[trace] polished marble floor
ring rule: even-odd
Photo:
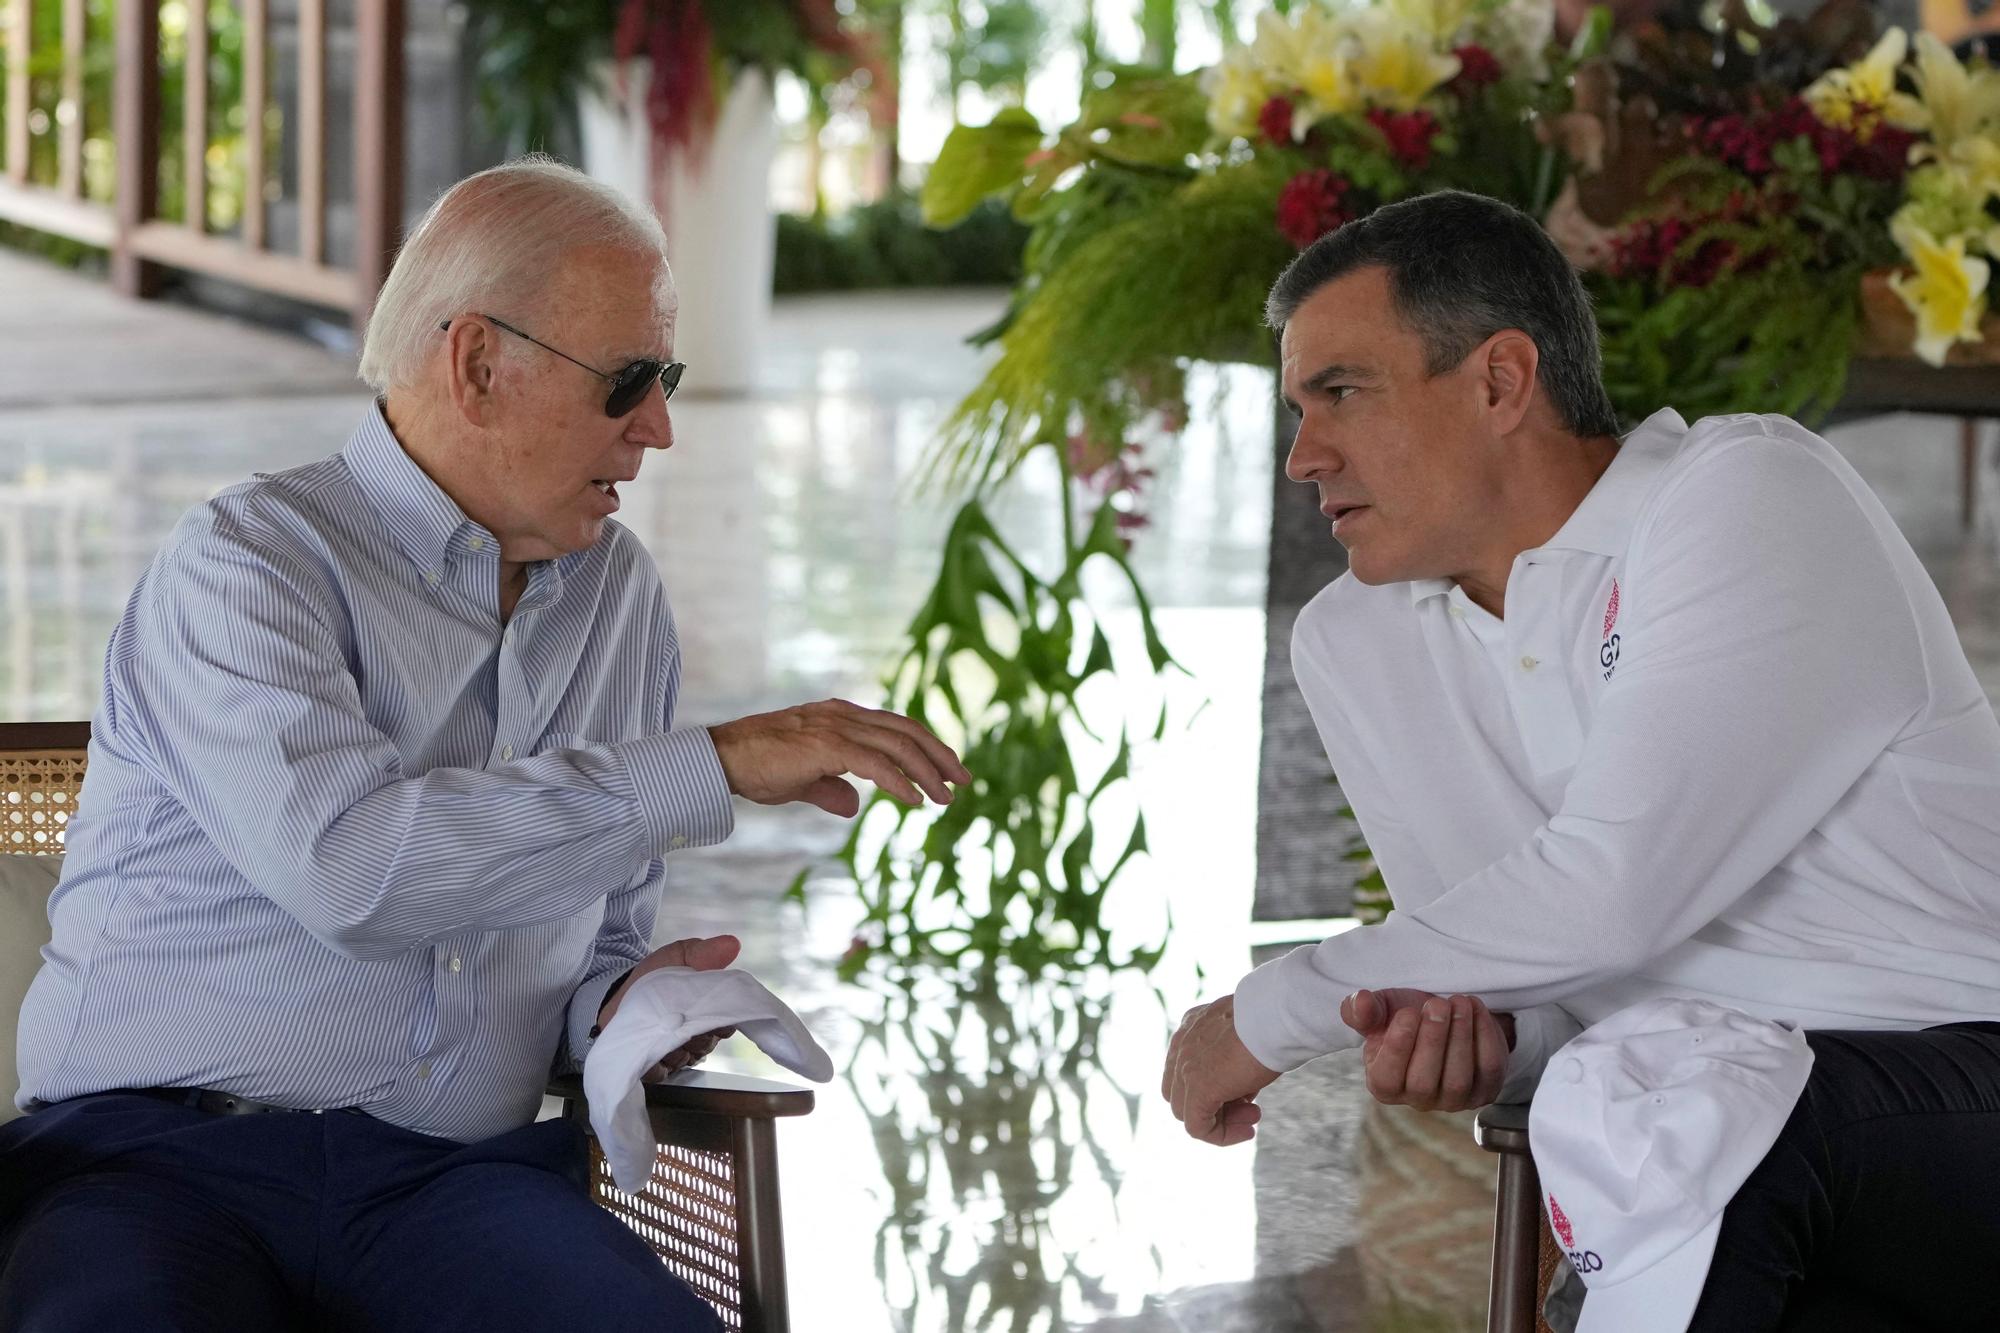
[[[1158,466],[1135,556],[1186,675],[1163,687],[1174,726],[1142,755],[1135,783],[1154,847],[1111,895],[1117,932],[1134,944],[1174,931],[1155,972],[971,989],[940,978],[842,983],[833,972],[856,920],[851,890],[827,874],[811,880],[804,908],[780,901],[794,875],[840,841],[843,823],[812,810],[744,808],[729,844],[681,858],[661,914],[662,937],[731,930],[745,937],[744,964],[794,1001],[837,1059],[814,1115],[781,1127],[784,1200],[795,1324],[805,1333],[957,1333],[961,1330],[1244,1333],[1473,1328],[1482,1316],[1490,1175],[1460,1118],[1389,1115],[1365,1106],[1351,1061],[1321,1061],[1275,1084],[1256,1145],[1218,1152],[1182,1137],[1156,1094],[1160,1051],[1182,1008],[1226,986],[1286,929],[1249,925],[1270,466],[1268,383],[1237,371],[1198,382],[1196,422]],[[759,390],[747,399],[677,399],[677,447],[626,488],[623,518],[656,554],[676,606],[686,654],[685,718],[702,722],[832,693],[872,701],[902,626],[925,592],[952,501],[913,484],[938,422],[977,376],[982,359],[960,341],[1000,309],[999,292],[800,299],[779,305]],[[137,573],[182,510],[249,472],[282,468],[337,450],[365,402],[343,353],[172,305],[129,306],[95,285],[0,253],[0,719],[87,716],[105,638]],[[1986,526],[1959,530],[1956,423],[1894,417],[1839,430],[1833,437],[1884,495],[1943,588],[1983,679],[2000,696],[2000,496],[1985,494]],[[1047,548],[1056,502],[1050,479],[1030,474],[998,517],[1030,550]],[[1120,652],[1136,649],[1134,615],[1106,588],[1106,613]],[[1092,709],[1152,711],[1160,694],[1094,698]],[[770,1067],[738,1041],[718,1063],[759,1073]]]

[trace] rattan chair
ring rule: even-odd
[[[1488,1333],[1550,1333],[1541,1316],[1542,1304],[1558,1263],[1563,1261],[1542,1213],[1538,1172],[1530,1152],[1528,1104],[1494,1104],[1480,1110],[1475,1120],[1475,1140],[1482,1148],[1499,1155],[1487,1325]]]
[[[726,1328],[751,1333],[787,1333],[789,1326],[778,1194],[774,1119],[808,1113],[815,1103],[812,1090],[767,1080],[703,1072],[670,1086],[647,1086],[648,1109],[660,1148],[651,1180],[643,1192],[629,1195],[615,1187],[594,1138],[590,1142],[592,1187],[596,1200],[639,1233],[669,1267],[714,1306]],[[89,732],[88,723],[0,723],[0,854],[61,852],[64,830],[83,785]],[[546,1091],[562,1101],[562,1115],[588,1123],[580,1078],[557,1078]]]

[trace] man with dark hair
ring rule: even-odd
[[[1842,1327],[1960,1327],[1967,1311],[2000,1308],[2000,1267],[1986,1261],[2000,1222],[2000,1022],[2000,954],[2000,728],[1932,583],[1874,494],[1827,443],[1784,417],[1653,415],[1620,441],[1602,385],[1588,295],[1550,240],[1517,210],[1476,196],[1444,192],[1387,207],[1318,241],[1275,284],[1268,317],[1281,334],[1283,393],[1301,421],[1286,473],[1314,485],[1352,568],[1303,610],[1293,635],[1294,672],[1397,907],[1387,921],[1302,948],[1250,972],[1232,995],[1190,1011],[1172,1043],[1162,1089],[1193,1137],[1223,1145],[1253,1137],[1258,1090],[1305,1060],[1360,1044],[1375,1097],[1424,1109],[1460,1109],[1528,1096],[1550,1055],[1578,1032],[1640,1002],[1701,1002],[1806,1031],[1815,1063],[1788,1123],[1726,1209],[1689,1327],[1773,1330],[1815,1301],[1881,1319]]]

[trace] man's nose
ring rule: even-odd
[[[1344,462],[1338,451],[1327,438],[1308,421],[1302,421],[1296,432],[1285,462],[1285,474],[1290,480],[1300,483],[1310,482],[1323,474],[1339,471]]]
[[[673,428],[667,402],[662,387],[655,383],[627,419],[625,439],[648,448],[670,449],[674,442]]]

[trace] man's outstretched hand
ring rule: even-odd
[[[962,785],[972,780],[955,753],[918,722],[891,712],[863,708],[843,700],[827,700],[740,719],[709,728],[731,792],[761,804],[774,805],[802,800],[836,815],[851,817],[860,809],[859,793],[840,776],[852,772],[909,805],[921,805],[925,796],[943,805],[953,800],[947,783]]]
[[[1362,1052],[1368,1090],[1378,1102],[1424,1110],[1456,1111],[1487,1105],[1496,1099],[1503,1083],[1514,1034],[1512,1014],[1493,1014],[1479,998],[1464,995],[1445,997],[1414,989],[1358,990],[1341,1003],[1341,1019],[1364,1037]]]
[[[1279,1076],[1253,1057],[1237,1035],[1234,1024],[1233,995],[1188,1010],[1170,1043],[1161,1090],[1190,1136],[1221,1147],[1250,1141],[1262,1112],[1252,1099]]]

